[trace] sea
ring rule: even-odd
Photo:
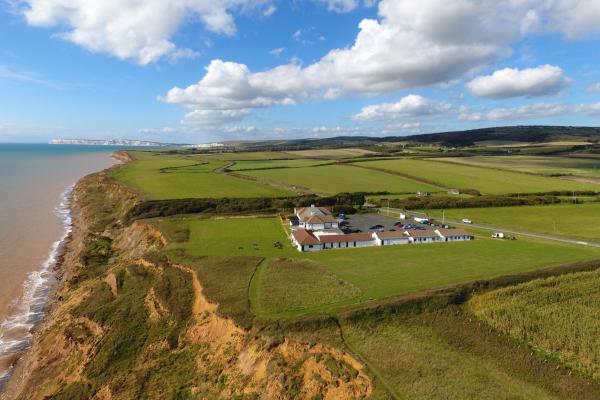
[[[70,198],[73,186],[83,176],[106,168],[117,162],[110,154],[122,147],[102,146],[32,144],[0,144],[0,392],[10,375],[13,365],[23,351],[27,349],[32,339],[32,330],[42,317],[54,279],[53,270],[61,243],[65,240],[71,229]]]

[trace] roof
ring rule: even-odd
[[[454,236],[471,236],[465,230],[461,229],[438,229],[439,234],[445,237]]]
[[[401,231],[385,231],[383,232],[376,232],[377,237],[381,239],[391,239],[406,238],[407,240],[407,236]]]
[[[331,215],[313,215],[304,220],[305,223],[315,224],[322,223],[333,223],[337,222],[337,219]]]
[[[305,229],[299,229],[292,232],[292,234],[293,238],[301,245],[319,245],[320,243],[319,239],[318,239],[309,231]]]
[[[440,237],[434,232],[436,231],[429,229],[425,229],[427,230],[412,230],[406,231],[409,236],[412,237],[419,237],[423,238],[434,237]]]
[[[351,234],[335,235],[331,235],[321,236],[320,239],[321,243],[336,243],[351,242],[355,242],[372,241],[373,239],[372,234],[368,233],[353,233]]]
[[[325,207],[319,207],[310,205],[310,207],[304,207],[295,209],[295,213],[303,222],[312,216],[322,216],[331,215],[331,211]]]

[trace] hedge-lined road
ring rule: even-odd
[[[600,243],[591,242],[584,240],[535,232],[486,224],[474,222],[470,224],[465,224],[460,220],[456,220],[445,218],[444,222],[453,225],[457,225],[476,228],[515,235],[520,235],[572,244],[600,248]],[[391,215],[402,213],[404,213],[409,216],[422,216],[430,217],[425,213],[417,212],[385,207],[380,207],[379,211],[385,214]],[[434,219],[439,221],[439,217]]]

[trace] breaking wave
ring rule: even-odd
[[[24,350],[30,346],[33,335],[31,330],[44,317],[44,312],[54,280],[53,268],[57,263],[61,246],[72,231],[72,219],[70,209],[70,202],[73,186],[69,186],[62,194],[61,202],[55,209],[55,213],[59,219],[63,229],[61,238],[54,242],[47,258],[40,266],[38,270],[31,272],[24,283],[22,296],[12,302],[9,316],[0,323],[0,392],[2,391],[12,372],[12,364]],[[3,365],[9,365],[5,369]]]

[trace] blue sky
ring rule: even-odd
[[[0,142],[46,141],[52,138],[127,138],[195,143],[226,140],[348,135],[399,135],[503,125],[542,124],[598,126],[600,118],[600,5],[598,0],[526,1],[457,0],[451,3],[440,0],[288,0],[145,0],[11,0],[0,5]]]

